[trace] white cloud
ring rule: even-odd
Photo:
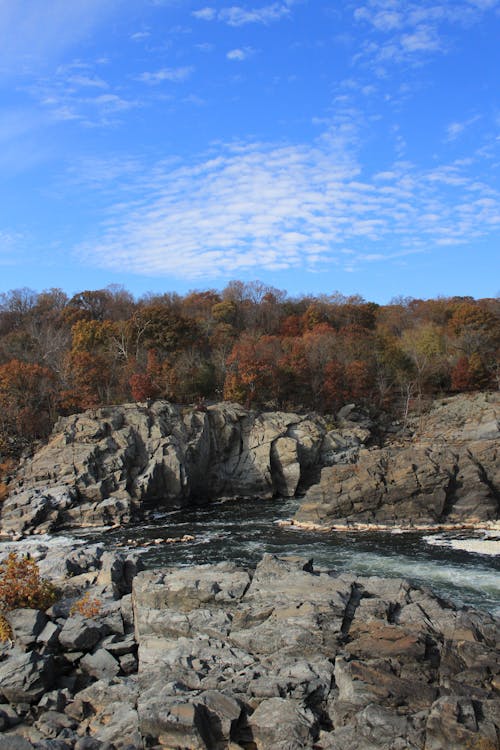
[[[142,41],[150,37],[151,35],[149,31],[140,31],[134,33],[130,35],[130,39],[134,41]]]
[[[246,47],[244,48],[238,48],[228,51],[226,55],[227,59],[234,61],[243,61],[247,59],[254,54],[254,50],[250,47]]]
[[[485,12],[499,6],[499,0],[458,0],[452,3],[435,0],[421,0],[402,3],[391,0],[368,0],[354,10],[354,21],[367,25],[372,33],[370,39],[365,42],[360,53],[355,56],[355,60],[364,60],[372,64],[384,64],[389,61],[418,64],[430,54],[446,52],[449,44],[448,35],[454,25],[466,26],[481,20]],[[384,68],[378,74],[386,74]]]
[[[106,89],[109,87],[106,81],[97,76],[81,75],[75,75],[69,76],[67,80],[69,84],[79,87]]]
[[[500,194],[474,178],[474,166],[456,162],[424,171],[407,162],[398,162],[374,176],[363,176],[355,159],[346,152],[346,144],[326,136],[313,145],[288,145],[244,144],[219,147],[217,153],[190,164],[162,167],[138,180],[133,199],[128,195],[111,209],[96,238],[78,250],[86,262],[102,267],[149,275],[175,275],[186,278],[228,276],[247,271],[301,268],[310,272],[340,261],[348,248],[351,267],[367,262],[381,262],[416,252],[426,252],[445,244],[465,243],[498,230]]]
[[[290,7],[293,3],[293,0],[289,0],[284,2],[275,2],[259,8],[245,8],[241,6],[232,6],[218,10],[212,7],[206,7],[193,12],[192,15],[199,20],[210,21],[217,20],[225,23],[230,26],[237,27],[253,23],[257,23],[267,25],[290,15]]]
[[[134,98],[128,98],[121,89],[113,90],[107,82],[95,73],[91,64],[78,60],[58,68],[50,79],[41,79],[27,89],[53,121],[76,121],[87,126],[105,126],[116,123],[124,112],[140,106],[140,102]]]
[[[469,127],[480,119],[481,116],[477,115],[460,122],[456,121],[449,124],[446,129],[446,141],[450,142],[455,140],[459,138]]]
[[[214,8],[206,7],[192,12],[192,16],[200,20],[210,21],[215,19],[217,16],[217,12]]]
[[[136,78],[150,85],[157,85],[166,81],[176,83],[184,81],[191,75],[194,70],[193,66],[183,66],[185,67],[169,68],[163,68],[159,70],[151,72],[144,72]]]

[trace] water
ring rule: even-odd
[[[295,554],[314,559],[316,565],[339,571],[347,571],[357,574],[407,578],[415,584],[431,588],[434,592],[461,605],[475,606],[500,615],[500,556],[473,552],[447,545],[450,539],[468,535],[376,532],[328,533],[309,532],[292,527],[276,525],[278,520],[292,517],[297,507],[297,500],[222,501],[202,508],[157,514],[148,522],[106,531],[85,533],[85,538],[105,542],[108,547],[121,546],[130,541],[141,547],[159,539],[163,542],[147,547],[145,555],[146,566],[182,566],[231,560],[244,566],[254,565],[265,552],[280,554]],[[179,538],[186,534],[195,537],[191,542],[169,544],[162,541],[168,537]]]

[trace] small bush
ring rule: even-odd
[[[9,488],[7,478],[10,473],[13,472],[16,467],[16,462],[12,459],[8,458],[5,460],[0,462],[0,503],[4,501],[8,496],[9,492]],[[1,440],[0,442],[0,450],[1,448]]]
[[[10,641],[12,638],[12,630],[10,625],[4,615],[0,614],[0,642]]]
[[[90,592],[86,592],[79,600],[75,602],[71,608],[70,613],[74,614],[78,613],[87,618],[92,618],[97,616],[101,610],[101,600],[97,598],[90,598]]]
[[[7,611],[18,608],[31,608],[45,610],[53,604],[57,597],[56,589],[51,582],[41,578],[37,563],[29,557],[18,558],[16,552],[11,552],[8,556],[0,565],[0,611]]]

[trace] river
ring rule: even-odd
[[[130,542],[135,546],[146,546],[145,559],[147,567],[167,565],[182,566],[230,560],[246,566],[255,564],[265,552],[280,554],[295,554],[312,558],[317,565],[338,571],[348,571],[358,574],[408,578],[414,584],[424,586],[459,605],[477,606],[500,616],[500,532],[493,534],[452,533],[440,534],[368,532],[315,533],[277,524],[278,520],[291,518],[297,508],[298,500],[225,501],[194,509],[154,514],[148,522],[117,529],[86,532],[78,536],[94,541],[104,541],[109,548]],[[184,535],[194,536],[193,541],[171,544],[163,542],[166,538],[178,538]],[[466,549],[462,546],[474,548],[475,552]]]

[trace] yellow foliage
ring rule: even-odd
[[[41,578],[36,561],[27,556],[19,559],[15,552],[11,552],[8,556],[0,565],[0,609],[8,611],[17,608],[32,608],[45,610],[53,604],[57,596],[55,587],[51,582]]]
[[[45,610],[53,604],[57,597],[56,589],[52,583],[40,577],[38,566],[35,560],[28,557],[20,558],[12,551],[0,565],[0,611],[7,611],[19,608],[29,608]],[[6,640],[11,636],[10,627],[4,617],[0,613],[0,640]]]
[[[90,592],[86,592],[79,600],[75,602],[71,608],[70,613],[74,614],[78,613],[85,617],[90,618],[97,616],[101,610],[101,600],[95,597],[93,598],[90,597]]]
[[[12,639],[12,630],[10,625],[4,615],[0,615],[0,642],[8,641]]]
[[[8,485],[5,479],[9,473],[10,473],[14,470],[16,466],[16,462],[12,459],[7,459],[0,463],[0,503],[4,501],[8,496],[9,492]]]

